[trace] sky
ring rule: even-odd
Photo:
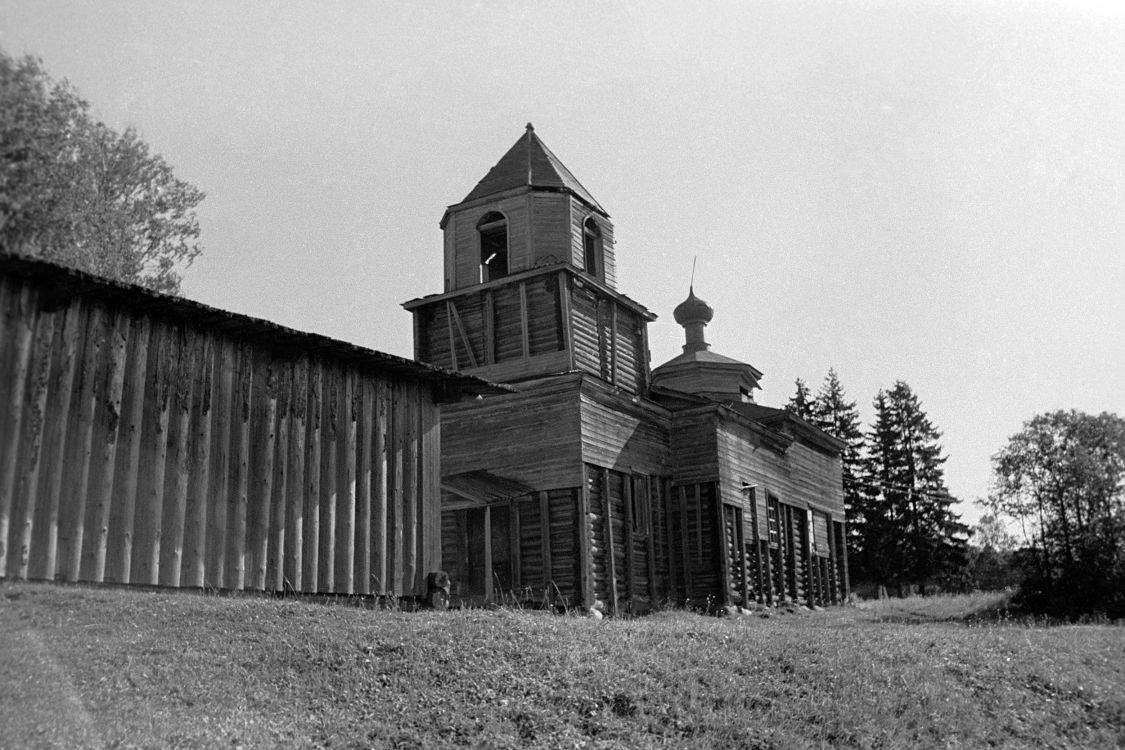
[[[1059,409],[1125,412],[1125,11],[1095,2],[903,2],[611,3],[589,2],[274,3],[0,0],[0,47],[9,55],[35,54],[54,78],[69,78],[108,125],[134,128],[184,178],[208,194],[199,209],[204,253],[185,274],[183,293],[194,300],[403,356],[412,356],[412,324],[401,302],[443,290],[441,220],[444,207],[460,202],[532,122],[539,136],[612,215],[620,290],[660,316],[648,331],[654,366],[678,354],[684,337],[670,313],[686,296],[694,257],[696,293],[717,310],[706,334],[714,351],[749,362],[765,373],[758,402],[782,407],[800,376],[815,389],[833,367],[868,425],[876,392],[906,380],[943,436],[947,482],[969,522],[981,514],[971,502],[988,494],[992,457],[1034,414]]]

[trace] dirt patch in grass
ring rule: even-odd
[[[0,722],[0,746],[363,747],[491,746],[496,747],[800,747],[1009,746],[1110,747],[1125,743],[1125,629],[1112,627],[1033,628],[873,621],[870,612],[849,608],[784,617],[711,618],[681,612],[629,620],[599,620],[516,610],[406,614],[286,600],[23,585],[5,585],[0,603],[0,702],[16,708],[20,720]]]

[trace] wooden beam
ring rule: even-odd
[[[141,560],[142,582],[152,585],[160,584],[160,569],[163,531],[169,423],[175,365],[171,342],[174,330],[165,326],[155,344],[159,353],[156,357],[153,385],[155,415],[150,415],[150,420],[156,423],[153,439],[157,442],[150,461],[141,472],[151,479],[147,502],[142,505],[147,510],[146,539],[144,548],[148,551],[147,557]]]
[[[730,595],[732,586],[731,573],[731,566],[732,562],[729,557],[726,533],[726,516],[719,488],[716,484],[714,491],[714,499],[715,511],[714,516],[716,525],[715,534],[718,544],[722,593],[722,601],[724,605],[730,604],[731,599]]]
[[[665,480],[661,480],[661,485],[664,502],[664,521],[666,541],[666,549],[668,560],[668,599],[674,599],[676,594],[675,555],[675,541],[673,529],[674,524],[673,499],[673,494],[670,484]],[[682,588],[682,564],[681,566],[681,590]]]
[[[307,455],[307,436],[309,387],[309,358],[305,355],[293,366],[292,395],[290,402],[291,417],[289,455],[290,475],[288,481],[287,513],[290,519],[286,533],[286,574],[288,591],[304,592],[304,572],[305,502],[307,494],[307,479],[305,470]]]
[[[510,498],[509,503],[509,533],[508,538],[511,575],[511,586],[514,591],[518,591],[521,587],[521,565],[519,503],[518,498]]]
[[[392,443],[388,436],[391,402],[390,388],[386,378],[380,377],[376,384],[374,400],[372,485],[373,489],[372,506],[372,593],[385,595],[394,592],[389,586],[388,573],[388,518],[390,493],[392,488],[389,467],[394,466],[391,457]]]
[[[357,413],[356,372],[348,366],[344,372],[342,417],[343,421],[343,439],[341,445],[341,474],[342,484],[340,538],[338,542],[338,557],[340,564],[337,579],[337,593],[355,594],[356,510],[357,500],[356,485]]]
[[[529,321],[526,282],[522,281],[519,284],[520,310],[521,334],[522,357],[526,359],[530,357],[530,340]]]
[[[610,307],[610,320],[609,355],[610,359],[609,368],[610,375],[609,380],[612,385],[618,385],[619,376],[618,369],[618,313],[617,306],[611,298],[608,302]]]
[[[192,422],[195,346],[196,335],[189,334],[186,330],[181,334],[175,387],[175,404],[176,418],[171,437],[175,440],[170,526],[167,543],[164,547],[165,560],[161,564],[161,584],[178,588],[181,584],[184,542],[189,485],[192,468],[189,455],[190,445],[190,435],[193,430]]]
[[[635,544],[633,498],[633,483],[631,474],[626,473],[622,475],[623,503],[623,516],[625,543],[626,585],[626,596],[631,610],[633,608],[635,592],[634,548]]]
[[[689,557],[689,543],[686,487],[680,486],[678,490],[680,505],[681,527],[682,568],[685,597],[685,601],[690,599],[693,593],[691,583],[693,565]]]
[[[302,550],[302,572],[303,592],[317,593],[319,584],[320,517],[321,489],[321,452],[322,424],[324,420],[323,385],[323,362],[310,360],[308,397],[309,402],[307,427],[308,431],[306,473],[306,489],[304,501],[304,542]]]
[[[754,548],[754,563],[757,599],[759,604],[765,604],[765,588],[763,578],[763,557],[761,553],[761,544],[760,529],[757,511],[756,488],[750,487],[746,496],[747,504],[750,510],[751,518],[751,526]]]
[[[359,509],[357,522],[358,570],[356,574],[357,593],[368,596],[372,591],[371,579],[372,565],[372,486],[373,482],[372,451],[372,434],[375,423],[372,412],[372,390],[367,378],[361,378],[358,384],[360,398],[358,428],[357,504]]]
[[[568,352],[568,370],[575,369],[573,341],[572,319],[570,301],[570,292],[567,273],[561,270],[558,275],[558,284],[557,289],[561,326],[560,334],[561,340],[561,350]]]
[[[448,312],[455,325],[468,356],[470,367],[476,368],[478,365],[470,340],[453,300],[447,300],[447,306]]]
[[[417,589],[418,521],[418,500],[420,493],[417,483],[418,439],[418,416],[417,385],[404,384],[401,394],[403,423],[402,427],[403,441],[401,480],[402,484],[401,503],[401,532],[396,532],[396,539],[401,539],[402,556],[400,573],[403,583],[403,596],[419,593]]]
[[[20,291],[14,323],[16,328],[15,343],[14,370],[7,408],[7,429],[0,444],[5,449],[0,460],[0,579],[7,576],[8,547],[10,519],[15,506],[16,480],[18,464],[19,447],[22,443],[22,423],[25,406],[25,391],[31,365],[32,342],[34,335],[35,319],[38,315],[35,304],[37,295],[31,284],[25,284]],[[96,391],[91,383],[89,424],[92,429],[93,416],[92,412]],[[79,517],[78,526],[83,524]]]
[[[538,493],[541,540],[541,553],[543,569],[543,586],[546,592],[552,579],[552,569],[553,565],[550,540],[550,516],[548,492],[542,490]]]
[[[484,363],[487,365],[495,364],[495,324],[494,299],[492,290],[486,290],[482,292],[483,302],[483,316],[484,342]]]
[[[48,527],[44,555],[43,578],[49,581],[55,579],[59,531],[59,509],[63,478],[67,464],[67,438],[70,415],[71,396],[75,383],[79,349],[79,332],[83,314],[87,309],[84,303],[76,302],[66,309],[62,335],[62,349],[57,382],[50,389],[57,394],[58,417],[52,437],[51,454],[55,463],[52,471],[48,474],[46,515]],[[131,471],[134,480],[133,491],[122,498],[128,509],[135,501],[136,465],[134,461]],[[144,342],[137,351],[142,362],[147,359],[147,326]],[[144,380],[143,373],[136,385],[143,398]],[[130,511],[129,525],[125,526],[126,534],[131,534],[132,516]],[[126,556],[124,566],[127,572],[129,563]],[[140,406],[136,415],[140,419]],[[143,322],[149,323],[146,316]]]
[[[484,574],[485,578],[484,587],[485,603],[492,603],[494,595],[492,576],[493,575],[492,558],[491,515],[491,507],[485,504],[484,511],[483,527],[484,543],[484,563],[485,567]]]
[[[643,480],[645,485],[644,503],[648,524],[646,530],[647,570],[650,607],[655,608],[658,600],[656,564],[655,539],[656,535],[653,508],[653,493],[654,484],[652,476],[645,476]]]
[[[338,469],[339,445],[342,439],[341,370],[337,364],[326,362],[321,429],[322,448],[321,453],[321,478],[319,544],[318,553],[318,591],[336,593],[336,561],[337,533],[336,524],[340,490]]]
[[[590,546],[590,505],[588,481],[584,472],[581,486],[577,491],[576,499],[578,510],[575,521],[579,555],[577,571],[579,578],[578,582],[582,600],[582,606],[588,608],[594,606],[594,588],[592,564]]]
[[[612,504],[608,479],[609,475],[609,469],[602,467],[600,471],[600,477],[603,499],[604,527],[605,531],[607,562],[612,612],[616,615],[619,610],[615,554],[615,548],[612,527]]]
[[[845,603],[850,595],[850,579],[848,559],[846,520],[838,524],[837,528],[838,540],[838,544],[841,555],[842,567],[842,587],[843,599]]]
[[[290,407],[291,371],[287,364],[275,362],[277,382],[274,401],[276,418],[275,459],[275,470],[271,488],[272,521],[269,533],[271,558],[268,570],[267,590],[282,593],[285,589],[285,571],[286,531],[289,524],[287,514],[288,485],[292,468],[289,463],[290,454],[289,450],[291,411]]]
[[[51,422],[47,412],[53,342],[55,331],[55,315],[40,311],[35,319],[30,374],[31,379],[30,398],[31,418],[29,423],[30,433],[24,436],[26,448],[25,468],[22,476],[20,494],[24,499],[23,515],[20,524],[20,538],[17,552],[16,577],[26,580],[29,576],[35,521],[37,515],[41,466],[46,458],[44,449],[46,432]]]
[[[742,606],[746,606],[749,602],[749,567],[746,552],[746,548],[744,534],[744,517],[742,507],[731,506],[734,510],[735,522],[735,538],[741,569]]]
[[[181,585],[201,587],[205,584],[207,560],[206,553],[211,474],[212,427],[215,417],[215,371],[217,366],[214,334],[208,333],[203,337],[199,378],[196,389],[195,408],[197,422],[192,454],[193,477],[189,492],[187,519],[185,526],[185,545],[188,576],[181,575]],[[127,532],[134,527],[131,523],[125,527]]]
[[[228,558],[230,562],[227,579],[228,587],[232,590],[244,590],[246,581],[247,532],[249,501],[250,441],[251,412],[253,400],[252,388],[253,368],[253,349],[245,343],[240,343],[237,354],[237,380],[232,413],[236,428],[234,450],[238,452],[233,463],[236,477],[233,500],[234,532],[230,540]]]
[[[448,340],[450,352],[450,368],[454,370],[459,370],[456,343],[455,326],[452,310],[451,301],[447,300],[446,309]]]

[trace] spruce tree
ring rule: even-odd
[[[856,401],[849,401],[834,369],[829,369],[824,381],[811,405],[810,422],[844,442],[845,446],[841,455],[845,509],[848,527],[849,547],[854,548],[852,541],[859,532],[858,528],[863,521],[856,509],[863,502],[860,478],[862,452],[864,440]]]
[[[787,410],[804,419],[809,419],[812,413],[813,403],[813,398],[807,385],[803,379],[798,377],[795,382],[796,390],[795,394],[790,399],[786,407]]]
[[[867,449],[863,463],[860,517],[862,521],[856,542],[858,563],[863,575],[873,582],[894,586],[901,594],[907,584],[917,584],[925,594],[927,583],[954,576],[965,564],[967,528],[952,509],[957,500],[950,495],[944,481],[943,465],[945,461],[940,444],[940,433],[925,414],[917,397],[906,383],[898,381],[890,391],[880,391],[874,401],[875,421],[868,436]]]

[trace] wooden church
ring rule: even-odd
[[[714,311],[691,292],[673,314],[685,330],[684,353],[657,367],[650,367],[647,326],[657,316],[617,289],[613,226],[608,213],[527,125],[526,132],[462,201],[447,208],[440,225],[444,233],[444,292],[404,303],[414,319],[415,359],[512,386],[517,391],[444,406],[441,416],[442,566],[451,575],[453,603],[510,600],[601,608],[612,613],[643,612],[666,603],[711,608],[749,603],[822,605],[842,601],[848,590],[840,441],[784,410],[757,405],[752,397],[762,375],[752,365],[712,352],[703,335]]]

